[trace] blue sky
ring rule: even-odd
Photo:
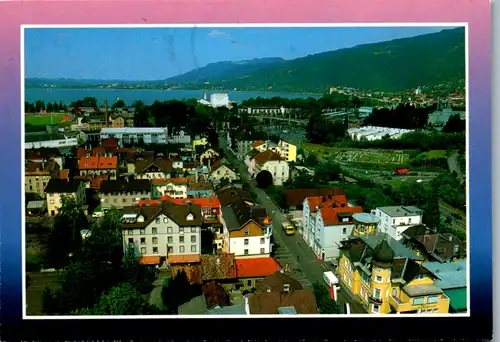
[[[235,61],[266,57],[281,57],[285,59],[292,59],[316,53],[350,47],[357,45],[413,36],[440,31],[444,27],[378,27],[282,28],[228,28],[219,28],[31,28],[25,30],[25,77],[124,80],[152,80],[163,79],[183,73],[212,62],[225,61]]]

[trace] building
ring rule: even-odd
[[[41,198],[45,198],[46,194],[44,190],[50,179],[55,178],[59,178],[60,167],[54,159],[46,161],[43,158],[41,162],[27,161],[25,165],[25,193],[35,194]]]
[[[63,197],[71,197],[75,200],[77,204],[82,205],[82,206],[86,204],[86,199],[85,188],[84,183],[79,180],[75,180],[61,179],[51,178],[48,182],[45,188],[46,197],[47,203],[47,210],[49,215],[53,216],[57,215],[63,203],[62,204]]]
[[[73,147],[78,146],[79,143],[77,138],[67,138],[63,139],[49,140],[29,142],[25,142],[25,149],[30,149],[51,148],[69,148]]]
[[[275,272],[271,275],[258,282],[255,287],[256,289],[255,293],[261,293],[280,292],[285,289],[289,291],[299,291],[303,289],[303,287],[300,282],[286,274],[283,270],[280,270]]]
[[[353,236],[359,236],[372,235],[377,234],[378,230],[377,229],[380,221],[380,217],[372,214],[366,213],[357,213],[353,215],[354,226],[352,233]]]
[[[186,132],[182,130],[177,131],[179,132],[172,132],[168,139],[168,143],[175,144],[191,144],[191,136],[184,133]]]
[[[200,263],[201,239],[201,229],[202,219],[200,207],[192,204],[186,205],[180,205],[164,202],[160,205],[137,207],[131,207],[123,208],[122,227],[124,250],[129,246],[133,246],[138,256],[142,256],[142,263],[160,265],[165,259],[170,265],[196,263]]]
[[[395,240],[384,234],[380,236],[368,236],[355,238],[342,242],[339,264],[337,269],[341,285],[354,295],[358,296],[362,303],[367,309],[369,313],[378,314],[401,313],[437,313],[444,314],[448,313],[450,300],[434,282],[436,277],[421,265],[418,257]]]
[[[134,114],[127,111],[123,111],[112,114],[111,115],[109,122],[111,128],[117,128],[134,127]]]
[[[432,262],[426,262],[421,265],[435,275],[437,279],[434,281],[437,286],[444,291],[444,293],[450,300],[450,312],[457,313],[462,313],[467,311],[467,274],[466,270],[467,264],[466,260],[463,259],[448,263]]]
[[[359,108],[358,111],[359,118],[364,118],[368,117],[372,114],[373,110],[373,107],[372,107],[363,106]]]
[[[276,149],[276,152],[279,153],[282,158],[289,162],[296,162],[297,158],[297,149],[296,145],[294,145],[283,140],[280,140]]]
[[[213,188],[213,184],[211,183],[189,183],[187,191],[187,194],[188,198],[196,198],[209,197],[213,197],[215,196],[215,192]]]
[[[236,154],[238,159],[243,160],[246,158],[247,154],[250,150],[252,148],[252,144],[256,141],[252,140],[238,140],[236,146]]]
[[[155,200],[145,200],[139,201],[138,206],[144,206],[160,204],[164,202],[168,202],[180,205],[188,204],[190,203],[200,206],[201,210],[203,221],[211,221],[218,220],[220,213],[220,205],[219,201],[217,197],[207,198],[191,198],[187,199],[183,198],[177,199],[173,198],[168,195],[165,196],[159,199]]]
[[[402,233],[403,238],[401,241],[409,248],[415,251],[419,255],[429,261],[435,261],[443,263],[465,258],[467,254],[466,249],[466,243],[461,240],[454,235],[449,233],[436,233],[436,232],[423,225],[418,225],[409,228]]]
[[[111,180],[116,179],[117,175],[118,165],[118,158],[115,156],[110,157],[100,156],[93,157],[83,157],[79,159],[78,163],[78,167],[80,176],[88,176],[107,175]]]
[[[256,287],[258,283],[267,277],[280,270],[280,267],[276,260],[270,257],[259,257],[255,258],[246,258],[238,259],[237,257],[235,261],[236,265],[236,274],[239,282],[236,287],[241,290],[250,290]]]
[[[353,141],[354,140],[358,141],[365,140],[370,141],[379,140],[388,135],[390,139],[398,139],[404,134],[409,133],[415,130],[396,128],[381,127],[371,126],[363,126],[361,127],[356,127],[350,128],[346,131]]]
[[[223,179],[227,179],[231,182],[237,180],[238,178],[235,172],[228,166],[223,163],[219,160],[211,166],[209,177],[212,182],[219,182]]]
[[[265,208],[256,208],[248,206],[242,199],[234,198],[229,205],[222,207],[222,211],[221,222],[223,225],[225,240],[225,244],[228,248],[227,253],[234,253],[237,258],[246,257],[256,257],[269,256],[271,251],[272,219],[269,217]]]
[[[142,141],[146,144],[166,144],[168,140],[168,127],[161,128],[145,127],[126,127],[124,128],[102,128],[100,132],[100,136],[101,140],[103,140],[111,137],[115,138],[119,140],[122,147],[124,143],[128,144],[136,142]]]
[[[250,156],[247,160],[247,165],[249,168],[249,173],[255,177],[260,171],[266,170],[272,174],[273,180],[273,184],[278,186],[282,184],[289,179],[289,165],[280,155],[276,153],[271,150],[266,150],[266,151],[258,153],[253,156]]]
[[[219,107],[224,107],[231,108],[231,103],[229,99],[229,95],[226,93],[216,93],[210,94],[209,99],[207,99],[207,97],[206,93],[205,93],[202,100],[197,101],[201,104],[212,107],[216,108]]]
[[[354,225],[353,215],[357,213],[362,213],[362,207],[350,206],[345,195],[339,195],[337,196],[326,196],[308,197],[304,200],[303,209],[303,225],[302,234],[304,239],[320,260],[332,260],[338,258],[340,242],[346,240],[351,235]]]
[[[167,157],[162,155],[158,155],[154,157],[152,156],[138,156],[135,161],[135,165],[133,168],[133,172],[135,173],[137,179],[162,179],[171,178],[173,170],[173,161]],[[130,167],[128,171],[132,171]]]
[[[206,162],[204,161],[212,160],[215,158],[220,156],[218,152],[211,148],[206,148],[208,149],[204,149],[204,151],[199,154],[199,160],[200,164],[205,165],[206,165]]]
[[[133,205],[142,200],[151,198],[151,180],[137,179],[128,181],[120,180],[103,180],[100,185],[99,196],[101,204],[111,205],[117,208],[121,208]]]
[[[25,150],[25,162],[32,162],[41,164],[51,160],[54,160],[58,165],[61,170],[64,166],[65,159],[60,150],[56,148],[40,148],[42,149],[30,150]]]
[[[380,218],[380,222],[378,229],[382,232],[387,234],[396,240],[400,240],[402,237],[402,233],[411,226],[420,225],[422,222],[422,218],[424,211],[414,206],[389,206],[387,207],[382,207],[376,208],[373,214]]]
[[[300,189],[282,190],[284,197],[285,195],[285,200],[286,210],[303,210],[304,201],[307,197],[328,196],[338,196],[345,195],[343,188],[335,188],[320,188],[304,189]]]
[[[163,196],[168,196],[175,199],[182,198],[187,198],[188,183],[188,179],[184,177],[179,178],[162,178],[152,179],[152,198],[160,198]]]

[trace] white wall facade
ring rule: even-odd
[[[229,253],[234,253],[236,257],[244,257],[259,256],[257,257],[269,256],[271,249],[270,236],[268,233],[267,236],[263,235],[254,237],[244,237],[230,238],[229,247]]]
[[[167,195],[173,198],[187,198],[187,191],[188,187],[187,184],[179,184],[167,183],[169,184],[155,185],[154,186],[157,191],[163,195]]]
[[[377,216],[381,219],[377,229],[381,232],[386,233],[394,239],[397,240],[401,240],[402,238],[401,234],[408,228],[422,223],[422,215],[410,215],[402,217],[393,217],[389,215],[383,211],[379,208],[377,208],[374,213]]]
[[[273,178],[273,184],[278,186],[283,184],[283,183],[289,179],[289,166],[287,162],[285,161],[280,160],[278,161],[269,161],[265,163],[265,164],[261,166],[261,170],[266,170],[270,172],[272,174]]]

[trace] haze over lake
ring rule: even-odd
[[[128,105],[132,105],[134,101],[141,100],[147,105],[151,104],[155,101],[177,100],[190,99],[190,98],[201,99],[206,91],[200,90],[137,90],[115,89],[50,89],[33,88],[25,90],[25,102],[34,102],[40,99],[46,102],[57,102],[61,101],[67,105],[74,101],[81,100],[85,97],[95,97],[100,105],[106,100],[111,104],[118,98],[122,100]],[[289,93],[261,92],[228,92],[230,100],[239,103],[247,99],[259,97],[269,98],[277,96],[285,98],[303,98],[310,97],[319,98],[320,95]],[[212,93],[217,93],[214,91],[206,92],[208,97]]]

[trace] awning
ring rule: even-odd
[[[141,265],[142,264],[153,265],[159,265],[160,263],[160,256],[143,256],[140,260]]]

